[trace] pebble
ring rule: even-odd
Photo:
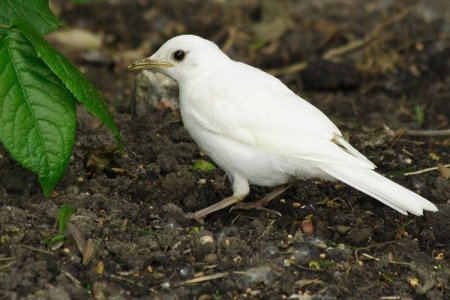
[[[345,244],[339,243],[338,245],[337,243],[336,249],[341,250],[341,251],[346,249],[346,248]]]
[[[192,269],[188,266],[185,266],[183,267],[179,270],[180,276],[185,278],[187,277],[192,273]]]
[[[305,234],[310,235],[314,233],[314,226],[312,222],[308,220],[303,220],[300,225],[302,230]]]
[[[218,256],[214,253],[209,253],[211,254],[206,255],[204,259],[205,263],[212,264],[216,264],[218,260]]]
[[[336,227],[336,231],[341,234],[345,234],[349,232],[351,228],[350,226],[341,225],[337,225]]]
[[[206,236],[202,236],[199,238],[199,242],[202,246],[203,245],[210,243],[213,243],[214,241],[213,237],[209,235],[204,235]]]
[[[144,70],[137,75],[136,80],[135,98],[136,108],[136,113],[139,115],[144,115],[149,111],[156,111],[166,107],[171,106],[175,108],[178,107],[178,88],[176,82],[172,79],[162,74]]]

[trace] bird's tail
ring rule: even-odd
[[[352,167],[336,166],[328,164],[327,165],[323,164],[320,167],[324,172],[380,201],[390,207],[405,215],[409,212],[415,215],[422,215],[424,210],[436,212],[438,209],[434,204],[417,194],[401,186],[372,170],[358,167]]]

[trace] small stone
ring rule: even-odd
[[[140,72],[136,78],[135,98],[136,108],[136,113],[139,115],[145,115],[148,111],[152,112],[153,111],[169,109],[174,110],[178,108],[178,86],[174,80],[162,74],[143,70],[145,71]]]
[[[206,255],[204,259],[205,263],[212,264],[213,264],[217,263],[218,259],[217,255],[215,253],[211,253],[207,255]]]
[[[419,279],[415,277],[411,277],[407,278],[407,280],[411,287],[416,288],[419,284]]]
[[[314,233],[314,227],[313,223],[309,220],[305,220],[300,223],[301,229],[305,234],[310,235]]]
[[[239,255],[233,258],[233,262],[237,264],[241,262],[242,261],[242,257]]]
[[[341,234],[345,234],[349,232],[351,228],[350,226],[341,225],[337,225],[336,227],[336,231]]]
[[[180,275],[185,278],[189,276],[191,274],[192,270],[189,266],[184,266],[186,267],[182,267],[179,271]]]
[[[346,248],[345,244],[339,243],[338,245],[337,243],[336,249],[341,250],[345,250]]]
[[[100,274],[98,275],[102,275],[104,272],[104,264],[101,260],[100,263],[99,261],[95,267],[95,273]]]
[[[284,259],[283,261],[283,265],[286,267],[289,267],[295,263],[295,260],[293,260],[289,258],[288,259]]]
[[[202,246],[203,245],[210,243],[213,243],[214,241],[213,237],[208,235],[204,235],[206,236],[202,236],[199,238],[199,242]]]

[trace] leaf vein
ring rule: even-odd
[[[29,101],[29,96],[26,92],[23,87],[22,79],[19,71],[14,60],[14,57],[11,51],[9,43],[5,43],[5,46],[9,55],[11,59],[11,63],[17,76],[20,88],[26,100],[27,107],[31,114],[35,123],[40,140],[39,141],[41,145],[45,151],[44,150],[44,154],[47,150],[43,142],[43,138],[39,125],[36,121],[36,118],[33,111],[30,106]],[[48,164],[48,157],[45,158],[46,164],[47,166]],[[8,37],[4,40],[9,40],[10,38]]]

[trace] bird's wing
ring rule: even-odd
[[[277,79],[257,69],[244,65],[243,70],[239,70],[233,75],[225,80],[226,86],[220,81],[213,79],[208,86],[209,92],[203,104],[196,107],[197,119],[200,125],[206,129],[217,133],[229,138],[279,155],[290,156],[312,161],[363,167],[373,169],[375,166],[359,152],[343,139],[339,129],[318,109],[292,92]]]

